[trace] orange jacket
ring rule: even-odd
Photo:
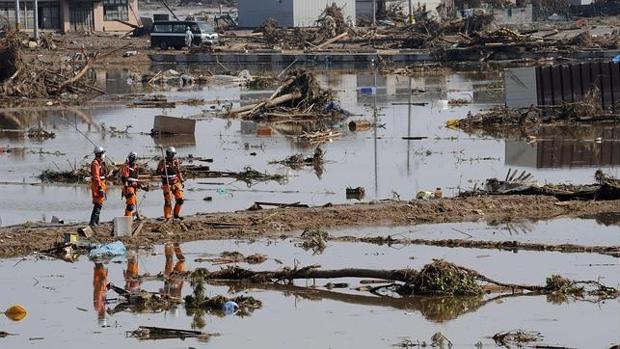
[[[105,164],[102,160],[96,158],[92,161],[91,166],[91,182],[95,184],[99,187],[103,187],[103,181],[104,183],[107,175],[107,172]]]
[[[139,179],[138,181],[139,175],[139,168],[138,164],[130,165],[126,162],[121,169],[121,178],[122,182],[125,187],[138,187]]]
[[[172,183],[176,183],[178,181],[183,182],[184,180],[183,174],[181,170],[180,162],[175,159],[171,161],[169,160],[160,160],[157,168],[157,172],[161,177],[163,185],[168,183],[168,182]]]

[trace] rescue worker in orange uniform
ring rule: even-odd
[[[141,285],[141,281],[136,278],[139,276],[139,267],[137,255],[136,253],[130,253],[128,257],[127,264],[127,268],[124,272],[125,284],[125,290],[131,292],[135,290],[139,290]]]
[[[171,244],[170,242],[164,245],[164,252],[166,259],[164,271],[165,277],[163,293],[173,297],[182,298],[182,288],[184,283],[184,279],[182,275],[176,276],[172,273],[182,273],[186,271],[185,258],[178,243]],[[175,255],[177,259],[177,263],[173,265]]]
[[[90,219],[89,226],[95,226],[99,225],[99,220],[102,207],[106,197],[107,186],[106,185],[107,170],[105,162],[105,150],[100,146],[96,146],[94,149],[95,158],[91,164],[91,189],[93,208]]]
[[[137,208],[137,191],[140,187],[139,180],[139,167],[137,163],[137,152],[129,152],[126,163],[123,166],[121,170],[121,179],[123,186],[122,194],[126,201],[126,206],[124,216],[132,217],[136,214],[136,219],[141,219],[136,213]]]
[[[107,280],[108,276],[108,272],[105,268],[102,263],[95,263],[93,278],[93,304],[94,308],[97,312],[98,316],[98,320],[101,325],[105,324],[106,306],[106,297],[109,284]]]
[[[169,220],[173,217],[172,198],[174,197],[175,201],[174,212],[174,218],[178,219],[182,219],[180,216],[181,207],[184,201],[183,183],[184,179],[181,169],[180,163],[176,158],[176,149],[171,146],[166,149],[165,159],[160,160],[157,170],[157,174],[161,176],[164,199],[164,220]]]

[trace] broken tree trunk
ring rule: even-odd
[[[322,270],[316,269],[320,266],[309,266],[299,269],[285,269],[278,271],[254,271],[246,270],[236,267],[227,268],[213,272],[209,272],[205,269],[196,269],[195,274],[214,280],[243,280],[256,281],[279,280],[308,279],[352,278],[366,278],[407,282],[414,280],[417,275],[417,271],[411,269],[393,270],[380,270],[352,268],[333,270]]]
[[[67,80],[60,85],[57,93],[59,94],[63,92],[64,88],[68,86],[73,84],[82,78],[89,70],[92,66],[95,61],[96,60],[92,59],[87,62],[87,63],[80,71],[80,72],[73,77]]]

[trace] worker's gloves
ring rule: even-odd
[[[103,188],[99,187],[98,189],[98,193],[100,196],[104,196],[105,192],[104,192]]]

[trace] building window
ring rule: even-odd
[[[56,29],[60,28],[60,15],[59,7],[58,3],[53,3],[39,3],[38,20],[39,28],[44,29]]]
[[[105,20],[114,20],[118,19],[127,21],[129,17],[128,16],[128,0],[104,0],[104,16]]]

